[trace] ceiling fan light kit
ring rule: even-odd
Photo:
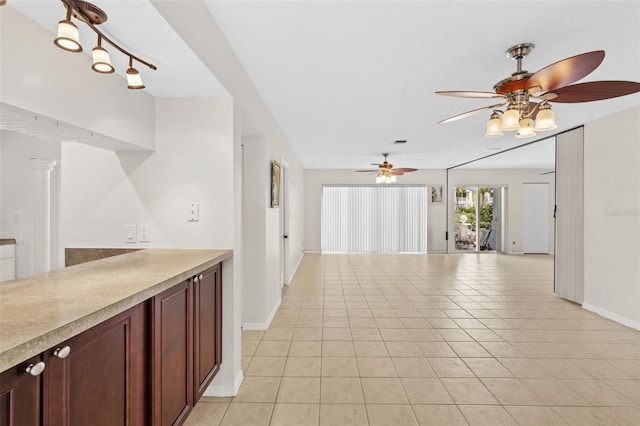
[[[100,8],[88,2],[81,0],[61,0],[66,9],[66,19],[59,21],[57,36],[54,40],[54,44],[64,50],[71,52],[82,52],[83,48],[80,43],[78,27],[71,21],[72,16],[85,24],[98,35],[97,46],[92,49],[92,69],[98,73],[109,74],[115,71],[108,52],[102,45],[103,40],[129,58],[129,67],[126,72],[127,80],[129,89],[141,89],[145,88],[138,70],[133,67],[133,60],[145,65],[153,70],[157,70],[156,66],[141,59],[128,51],[106,36],[96,26],[108,20],[108,15]]]
[[[437,91],[437,95],[472,98],[502,99],[502,103],[469,111],[441,120],[438,124],[447,123],[471,116],[486,110],[493,110],[486,127],[485,137],[499,137],[504,135],[503,131],[516,131],[516,138],[526,138],[535,136],[536,132],[556,129],[555,114],[549,102],[572,103],[603,100],[640,92],[640,83],[628,81],[599,81],[576,84],[572,84],[588,75],[602,63],[605,54],[603,50],[588,52],[567,58],[552,64],[534,73],[530,73],[522,69],[522,61],[535,47],[533,43],[521,43],[506,50],[507,57],[517,61],[517,69],[513,74],[493,85],[494,92],[462,91]],[[497,109],[505,106],[506,110]]]
[[[378,164],[374,163],[373,165],[377,165],[379,169],[363,170],[356,170],[356,172],[362,172],[371,173],[376,175],[375,182],[378,184],[383,183],[388,184],[397,182],[397,176],[402,175],[405,173],[416,171],[418,169],[412,168],[393,168],[393,165],[387,161],[388,153],[383,153],[384,159],[383,163]]]

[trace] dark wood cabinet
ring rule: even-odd
[[[222,295],[221,264],[218,264],[130,309],[121,313],[27,361],[0,374],[0,426],[73,425],[109,426],[178,425],[183,423],[194,406],[220,369],[222,349]],[[35,376],[24,370],[28,367],[39,363],[46,366],[42,373]]]
[[[194,391],[195,401],[198,401],[219,370],[221,362],[222,332],[222,298],[221,275],[221,266],[217,265],[205,271],[193,279],[194,297]]]
[[[48,420],[51,425],[90,425],[94,426],[131,425],[144,425],[146,417],[147,384],[146,367],[147,352],[145,335],[147,310],[145,304],[140,304],[86,331],[45,353],[46,371],[46,395],[48,395]],[[67,356],[65,346],[70,349]]]
[[[191,410],[194,404],[193,389],[193,301],[191,279],[177,285],[154,297],[152,304],[152,356],[151,360],[152,421],[154,425],[168,425],[181,424]]]
[[[151,346],[152,356],[151,371],[152,413],[153,423],[161,426],[181,424],[218,372],[221,364],[222,326],[222,296],[221,265],[218,264],[154,297],[152,303],[152,341]]]
[[[43,374],[33,376],[26,371],[27,367],[42,362],[42,356],[40,355],[31,359],[0,374],[0,426],[33,426],[40,425],[42,420],[42,390]]]

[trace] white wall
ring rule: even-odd
[[[321,189],[323,184],[370,184],[375,183],[375,177],[366,173],[356,173],[352,170],[317,170],[312,169],[304,171],[304,251],[321,251],[321,201],[322,193]],[[434,253],[446,251],[445,233],[446,229],[446,198],[442,204],[428,204],[427,211],[427,251]],[[420,170],[398,177],[398,184],[420,184],[431,185],[438,184],[444,186],[446,181],[446,170]]]
[[[243,225],[243,251],[244,255],[243,274],[243,292],[246,296],[243,300],[243,313],[242,317],[243,327],[249,329],[261,328],[259,324],[266,323],[269,313],[279,302],[272,285],[267,288],[266,275],[266,207],[269,202],[269,184],[264,177],[270,174],[270,164],[266,158],[266,144],[263,137],[242,137],[244,157]]]
[[[150,150],[154,148],[154,99],[144,91],[126,89],[126,79],[115,74],[103,75],[91,71],[91,55],[69,53],[53,46],[53,35],[13,8],[10,3],[0,8],[0,90],[2,94],[2,102],[43,115],[123,141],[119,149]]]
[[[454,186],[473,185],[487,186],[502,185],[509,187],[508,202],[507,233],[507,253],[522,253],[522,183],[527,182],[550,182],[550,208],[549,215],[552,216],[555,196],[554,174],[539,175],[549,170],[509,170],[453,169],[449,171],[448,188],[444,198],[452,197]],[[355,173],[350,170],[305,170],[305,234],[304,246],[306,251],[321,251],[321,184],[372,184],[373,177],[364,173]],[[429,253],[445,252],[447,248],[445,233],[447,229],[447,210],[449,210],[449,218],[453,217],[453,206],[447,206],[447,198],[443,204],[428,204],[427,217],[428,228],[427,232],[428,238],[427,245]],[[400,177],[398,183],[436,184],[446,185],[446,170],[420,170]],[[550,243],[549,252],[553,253],[553,226],[550,226]],[[453,251],[453,239],[449,238],[449,250]],[[449,230],[451,235],[452,223]]]
[[[33,212],[35,200],[33,190],[34,170],[28,158],[55,160],[61,159],[61,150],[60,143],[6,131],[0,131],[0,238],[13,238],[17,239],[16,252],[16,278],[24,277],[34,273],[31,254],[34,242],[33,227]]]
[[[277,160],[289,167],[290,174],[296,181],[288,197],[291,208],[289,241],[290,249],[289,271],[284,274],[291,276],[302,255],[303,198],[302,189],[303,172],[297,156],[287,141],[278,124],[215,21],[203,1],[173,2],[151,0],[153,5],[233,97],[236,104],[251,121],[259,136],[264,138],[264,156],[266,164],[270,164],[271,160]],[[279,226],[279,209],[271,209],[267,204],[259,211],[245,210],[244,222],[264,221],[265,237],[265,244],[259,248],[266,261],[265,274],[260,285],[271,287],[280,280],[280,243],[282,233]],[[255,183],[259,191],[269,191],[270,183],[270,174],[262,174]],[[268,316],[263,318],[258,322],[268,325],[269,320]],[[244,181],[244,189],[251,191],[249,181]],[[265,163],[260,160],[256,167],[261,170]],[[253,166],[245,163],[244,168],[245,172]],[[267,311],[273,311],[269,303],[265,303]],[[245,259],[247,265],[251,265],[251,259]],[[265,192],[260,192],[261,199]]]
[[[155,111],[156,131],[156,151],[152,153],[114,152],[76,143],[64,143],[62,147],[62,231],[66,246],[83,247],[119,247],[234,248],[234,257],[223,264],[223,362],[221,370],[207,391],[209,395],[235,395],[242,379],[240,361],[241,273],[241,163],[239,112],[231,99],[157,99]],[[125,244],[125,224],[150,224],[151,243]],[[187,222],[187,208],[192,201],[200,204],[200,221]]]
[[[453,169],[449,171],[448,188],[448,193],[452,198],[455,186],[479,186],[483,187],[500,186],[508,186],[507,201],[507,226],[505,239],[506,245],[504,252],[512,254],[522,253],[523,217],[523,183],[529,183],[544,182],[549,183],[549,224],[549,253],[553,253],[554,243],[553,211],[555,203],[555,174],[540,175],[549,170],[525,169],[494,169],[490,170],[476,169]],[[452,221],[454,208],[451,204],[448,208],[450,221],[449,228],[451,234],[453,227]],[[449,251],[454,252],[454,238],[449,239]]]
[[[584,131],[584,216],[585,234],[584,245],[585,267],[584,300],[583,307],[640,330],[640,106],[587,124]]]
[[[156,153],[114,152],[75,143],[64,143],[62,151],[62,234],[67,247],[179,247],[184,248],[233,247],[233,198],[233,105],[232,100],[158,99],[156,109]],[[150,243],[126,244],[125,224],[150,224]],[[187,208],[192,201],[200,204],[200,222],[187,222]]]
[[[281,244],[284,231],[281,227],[280,215],[285,213],[283,207],[271,208],[271,161],[276,160],[286,168],[286,183],[288,190],[283,193],[289,205],[288,239],[284,242],[289,245],[287,264],[284,278],[286,283],[290,281],[303,255],[302,244],[303,214],[302,201],[303,173],[295,158],[276,144],[269,144],[268,139],[263,136],[243,136],[244,160],[244,186],[243,231],[244,272],[243,291],[248,297],[243,298],[243,329],[267,329],[281,301],[281,265],[282,261]]]

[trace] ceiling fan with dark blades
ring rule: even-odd
[[[517,70],[508,77],[494,84],[494,92],[472,91],[436,91],[438,95],[457,97],[494,99],[501,102],[469,111],[441,120],[438,124],[453,122],[487,110],[494,110],[487,125],[486,137],[502,136],[504,131],[517,131],[516,137],[521,138],[534,136],[536,132],[556,129],[555,118],[550,103],[574,103],[604,100],[640,92],[640,83],[631,81],[598,81],[573,84],[585,77],[597,68],[604,61],[605,52],[601,50],[588,52],[567,58],[552,64],[534,73],[530,73],[522,69],[522,61],[535,46],[531,43],[522,43],[507,49],[507,56],[517,62]],[[506,112],[498,109],[506,105]]]
[[[372,165],[378,166],[378,169],[361,170],[357,170],[354,172],[364,172],[374,174],[376,174],[376,183],[391,183],[396,182],[396,176],[402,175],[406,173],[417,171],[419,169],[411,168],[393,168],[393,165],[388,162],[387,158],[389,154],[387,153],[383,153],[384,159],[383,163],[372,163]]]

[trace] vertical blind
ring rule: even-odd
[[[426,210],[427,186],[338,186],[324,185],[322,191],[321,245],[324,253],[426,253],[426,232],[427,226]]]

